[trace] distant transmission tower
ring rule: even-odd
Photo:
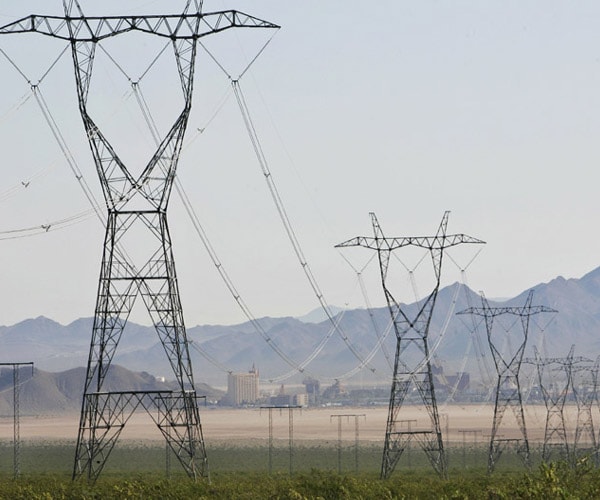
[[[93,330],[85,382],[73,478],[85,475],[92,481],[98,477],[124,426],[137,408],[142,407],[149,413],[188,475],[194,478],[209,475],[188,346],[167,220],[167,208],[191,108],[196,52],[200,38],[235,27],[274,28],[278,26],[233,10],[202,14],[201,1],[195,0],[195,12],[188,15],[189,1],[182,15],[85,17],[77,0],[63,0],[65,17],[32,15],[0,28],[0,34],[35,32],[68,41],[71,47],[80,112],[108,209],[106,231]],[[183,109],[139,176],[133,176],[89,114],[87,105],[96,48],[106,39],[132,31],[137,31],[171,40],[184,98]],[[130,313],[139,294],[142,298],[154,324],[178,383],[178,391],[133,391],[107,392],[104,388],[105,379]],[[78,12],[72,15],[74,4]]]
[[[443,445],[442,435],[434,387],[428,339],[429,328],[440,284],[442,260],[445,249],[463,243],[485,243],[482,241],[463,234],[446,235],[449,212],[445,212],[441,223],[435,236],[385,238],[374,213],[370,214],[375,237],[357,237],[335,246],[338,247],[362,246],[377,251],[379,259],[381,279],[397,339],[395,359],[381,471],[381,477],[386,478],[390,476],[402,454],[413,438],[418,441],[436,471],[444,478],[447,474],[447,463]],[[410,317],[388,288],[387,275],[390,257],[393,251],[406,246],[420,247],[428,250],[432,259],[435,276],[435,284],[433,290],[423,301],[415,317]],[[399,423],[402,406],[411,388],[415,389],[418,394],[430,420],[430,427],[423,430],[409,430],[400,428]]]
[[[600,465],[598,453],[598,444],[595,432],[592,411],[592,407],[597,399],[598,379],[598,374],[600,366],[600,355],[592,365],[590,360],[585,360],[572,367],[572,387],[578,409],[574,442],[573,449],[573,459],[577,460],[585,456],[590,456],[593,460],[596,466]]]
[[[563,461],[569,458],[569,449],[564,412],[564,408],[572,381],[572,371],[574,348],[573,344],[566,358],[541,358],[536,348],[534,347],[534,358],[525,361],[535,364],[538,376],[538,381],[546,409],[546,418],[542,458],[546,462],[550,461],[555,451]]]
[[[0,366],[8,366],[12,367],[13,375],[13,473],[14,479],[18,478],[20,474],[20,383],[20,370],[22,366],[31,366],[33,377],[33,362],[19,362],[13,363],[8,362],[4,363],[0,363]]]
[[[484,318],[488,340],[498,375],[495,394],[495,405],[488,459],[488,472],[493,472],[497,462],[506,446],[516,444],[517,452],[523,460],[526,466],[530,467],[530,452],[525,420],[519,374],[527,341],[530,317],[535,314],[558,311],[544,306],[532,306],[533,290],[529,294],[523,307],[490,307],[486,298],[482,295],[482,307],[472,307],[457,313],[478,315]],[[502,349],[500,341],[494,333],[494,319],[503,315],[510,315],[519,317],[521,321],[522,331],[521,341],[514,352],[506,352]],[[517,422],[521,435],[521,439],[501,438],[498,433],[506,408],[511,408]],[[510,331],[505,333],[510,336]]]

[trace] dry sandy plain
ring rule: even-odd
[[[383,442],[387,415],[387,407],[326,407],[298,409],[293,409],[293,438],[295,442],[314,442],[336,444],[338,437],[338,418],[333,415],[351,415],[342,417],[342,440],[354,441],[355,431],[355,420],[354,415],[358,415],[359,437],[361,442]],[[202,427],[207,444],[215,443],[244,444],[265,444],[269,434],[269,409],[223,409],[201,408]],[[461,444],[465,438],[469,443],[486,441],[490,433],[494,408],[490,405],[452,405],[439,407],[440,418],[444,439],[451,444]],[[64,415],[51,417],[20,416],[20,432],[21,440],[55,441],[76,440],[79,415]],[[121,436],[121,440],[140,441],[162,441],[162,436],[146,413],[135,413],[127,424]],[[526,420],[528,436],[532,443],[543,441],[546,411],[543,405],[526,407]],[[290,421],[288,409],[272,409],[273,435],[275,440],[287,442]],[[415,430],[424,429],[427,419],[425,413],[409,405],[402,409],[400,417],[405,421],[410,421],[411,429]],[[505,414],[498,436],[506,438],[520,437],[520,431],[509,408]],[[0,422],[0,441],[13,440],[13,417],[1,417]],[[577,417],[577,409],[573,406],[566,406],[567,433],[572,437]],[[402,422],[406,429],[409,422]],[[468,433],[460,431],[476,431]]]

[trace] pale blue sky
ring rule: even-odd
[[[205,11],[234,7],[283,26],[241,82],[274,177],[308,260],[328,301],[339,306],[364,307],[355,273],[332,246],[355,235],[371,235],[368,211],[376,211],[385,233],[394,236],[433,234],[445,209],[452,211],[449,229],[487,240],[487,246],[468,269],[469,286],[492,296],[511,296],[556,276],[579,277],[599,265],[600,237],[594,227],[600,145],[600,47],[597,34],[600,23],[600,5],[596,2],[508,1],[385,1],[372,7],[364,2],[259,0],[239,2],[205,1]],[[235,100],[231,95],[214,119],[210,121],[230,83],[204,52],[198,60],[195,101],[188,138],[194,139],[184,152],[178,173],[223,264],[256,316],[301,315],[318,306],[287,241],[248,140]],[[29,238],[0,241],[0,324],[9,324],[43,314],[64,323],[93,314],[103,235],[99,222],[91,219],[68,228]],[[0,54],[3,93],[0,97],[0,142],[3,152],[3,180],[0,186],[0,231],[44,224],[79,213],[89,207],[33,99],[9,113],[30,88]],[[169,211],[184,312],[188,324],[241,322],[243,318],[215,271],[175,194]],[[126,99],[129,83],[101,52],[95,65],[94,111],[128,159],[146,158],[153,151],[133,98]],[[70,56],[67,52],[40,87],[91,188],[102,198],[77,111]],[[0,36],[0,46],[36,82],[65,45],[38,35]],[[142,83],[164,131],[182,102],[169,93],[176,82],[170,53],[164,55]],[[206,41],[235,76],[270,34],[238,31]],[[140,37],[121,38],[105,46],[136,78],[164,44]],[[81,1],[88,14],[176,13],[184,1]],[[59,0],[4,1],[0,1],[0,24],[34,13],[62,14]],[[383,305],[375,261],[363,272],[372,303]],[[365,264],[371,253],[362,250],[344,252],[357,268]],[[444,283],[460,280],[455,264],[446,261]],[[463,265],[473,256],[472,248],[456,258]],[[28,179],[32,184],[1,196]],[[410,286],[398,296],[411,301]],[[148,323],[142,311],[135,319]]]

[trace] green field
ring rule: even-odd
[[[301,499],[472,498],[600,498],[600,471],[592,465],[591,460],[582,459],[575,465],[559,462],[547,465],[537,462],[531,471],[526,471],[517,457],[508,452],[501,458],[497,471],[491,475],[486,474],[486,449],[451,447],[449,451],[449,479],[439,479],[428,464],[424,455],[416,450],[404,454],[391,478],[383,481],[378,478],[381,454],[380,446],[363,446],[358,451],[358,471],[354,446],[344,445],[339,456],[336,446],[294,446],[291,456],[289,448],[281,443],[273,449],[269,474],[269,449],[265,446],[209,446],[210,481],[193,482],[182,474],[174,457],[168,460],[164,447],[129,443],[115,449],[100,479],[93,486],[84,481],[71,482],[70,477],[75,443],[59,443],[35,444],[24,442],[21,447],[20,476],[16,481],[13,477],[13,450],[10,443],[0,443],[0,499],[31,499],[78,498],[84,499],[129,498]]]

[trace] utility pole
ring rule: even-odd
[[[342,421],[345,417],[348,422],[350,418],[354,418],[355,426],[355,444],[354,448],[355,460],[355,472],[358,472],[359,437],[359,420],[362,416],[366,421],[366,414],[334,414],[330,416],[330,421],[337,417],[338,429],[338,448],[337,452],[338,456],[338,473],[341,474],[342,470],[341,461],[342,453]]]
[[[11,366],[13,371],[13,473],[14,479],[18,478],[20,474],[20,378],[19,374],[21,366],[31,366],[33,377],[33,362],[17,362],[15,363],[0,363],[0,366]]]
[[[471,435],[473,439],[473,447],[475,451],[477,442],[477,436],[483,432],[477,428],[477,430],[469,429],[459,429],[458,432],[462,434],[462,453],[463,469],[466,469],[466,436]]]
[[[336,247],[352,247],[359,246],[377,251],[379,260],[381,281],[397,340],[394,366],[381,471],[381,478],[388,478],[393,471],[408,442],[413,438],[417,439],[436,472],[443,477],[447,477],[447,463],[435,394],[428,337],[431,319],[440,285],[442,263],[444,252],[447,248],[466,243],[483,244],[481,240],[462,234],[447,235],[447,227],[449,212],[445,212],[436,234],[432,236],[385,237],[374,213],[370,213],[374,237],[357,237],[336,245]],[[431,292],[421,303],[416,314],[409,316],[409,312],[395,297],[388,285],[388,271],[391,253],[408,246],[426,249],[429,253],[432,261],[435,283]],[[407,396],[414,392],[420,399],[421,406],[429,417],[430,423],[429,428],[417,431],[406,431],[399,429],[398,423],[402,416],[402,407]]]
[[[288,439],[289,461],[289,472],[290,476],[293,475],[293,461],[294,441],[293,437],[294,427],[293,413],[294,409],[301,409],[301,406],[296,406],[284,405],[282,406],[275,405],[271,406],[261,406],[260,409],[268,409],[268,436],[269,450],[268,454],[269,462],[269,472],[271,475],[273,468],[273,426],[272,409],[279,409],[281,415],[282,410],[287,409],[288,411]]]
[[[195,8],[190,13],[191,0],[180,15],[85,16],[77,0],[63,0],[64,17],[32,15],[1,27],[0,35],[33,32],[66,41],[70,44],[74,68],[79,110],[107,206],[106,229],[96,305],[80,418],[80,422],[72,478],[86,477],[91,483],[98,478],[127,421],[138,407],[144,408],[152,418],[190,478],[208,477],[208,463],[200,419],[167,217],[167,210],[192,104],[196,54],[201,38],[235,27],[278,29],[276,25],[234,10],[202,13],[202,0],[194,0]],[[94,120],[88,107],[95,55],[107,39],[135,31],[166,40],[171,45],[182,91],[183,106],[169,130],[160,140],[149,161],[140,172],[130,170]],[[177,381],[177,391],[107,391],[104,383],[133,306],[139,295],[144,302]]]
[[[492,473],[504,449],[510,444],[516,444],[517,452],[523,460],[526,466],[530,468],[530,452],[525,420],[519,375],[529,331],[529,321],[531,316],[542,313],[557,313],[554,309],[544,306],[532,306],[533,289],[528,295],[524,305],[520,307],[491,307],[483,294],[481,295],[482,307],[471,307],[456,314],[478,315],[484,318],[488,340],[496,368],[497,374],[494,414],[490,439],[488,459],[488,472]],[[494,319],[505,315],[515,316],[520,319],[522,330],[522,335],[519,343],[514,351],[507,352],[501,347],[504,343],[504,339],[498,339],[494,327]],[[511,408],[521,434],[521,439],[499,439],[498,434],[506,408]]]

